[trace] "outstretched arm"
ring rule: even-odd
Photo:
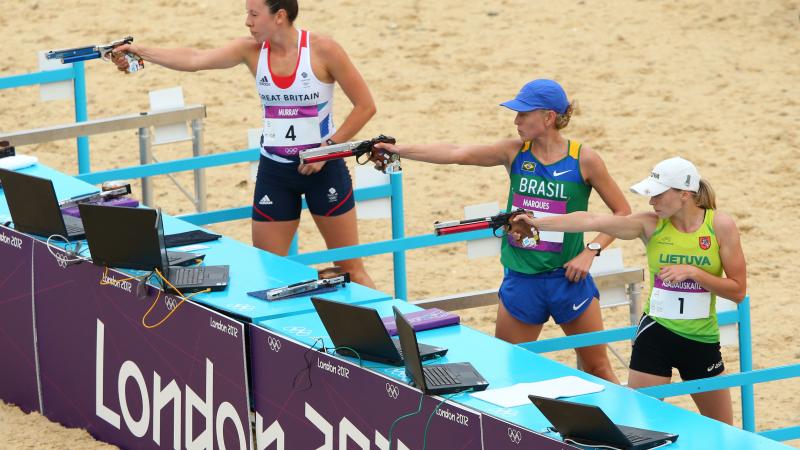
[[[395,145],[383,143],[377,144],[376,148],[399,155],[403,158],[439,164],[453,164],[483,166],[485,167],[502,165],[508,168],[523,143],[518,139],[508,139],[491,144],[483,145],[468,144],[464,145],[458,144],[405,144]]]
[[[526,215],[520,215],[514,218],[515,222],[522,221],[541,231],[551,231],[580,232],[595,231],[607,234],[620,239],[630,240],[639,238],[646,242],[655,227],[658,217],[653,213],[638,213],[627,216],[618,216],[585,212],[575,212],[564,215],[531,218]]]
[[[586,182],[594,188],[614,215],[621,216],[628,216],[631,212],[630,206],[619,187],[610,175],[601,157],[589,147],[584,146],[581,152],[580,166]],[[564,264],[566,278],[573,281],[584,279],[588,274],[597,254],[593,251],[586,248],[581,252]],[[615,238],[605,233],[599,233],[590,241],[600,244],[601,248],[607,248]]]
[[[258,48],[258,44],[253,38],[239,38],[231,41],[222,47],[211,49],[177,48],[163,48],[144,46],[136,44],[128,44],[117,47],[112,53],[112,59],[120,71],[127,71],[127,61],[121,57],[124,52],[136,54],[146,61],[174,70],[192,72],[202,70],[231,68],[246,61],[247,54]]]

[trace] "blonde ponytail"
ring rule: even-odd
[[[715,193],[713,189],[709,183],[705,180],[701,179],[699,183],[699,188],[697,193],[694,193],[694,200],[696,205],[701,208],[706,209],[716,209]]]
[[[568,125],[571,118],[577,107],[576,102],[574,101],[568,104],[566,111],[562,114],[556,113],[555,126],[556,129],[560,130],[564,128]]]

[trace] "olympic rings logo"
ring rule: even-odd
[[[296,336],[303,337],[307,337],[312,334],[312,330],[305,327],[295,326],[288,326],[283,328],[283,331]]]
[[[165,296],[164,301],[166,308],[171,311],[175,309],[177,305],[178,301],[174,297],[170,296]]]
[[[269,336],[268,339],[268,344],[270,349],[274,352],[279,352],[281,348],[281,341],[275,337]]]
[[[385,386],[386,392],[389,397],[393,399],[397,399],[399,396],[399,387],[391,383],[387,382]]]
[[[67,260],[66,256],[62,254],[57,254],[56,257],[57,262],[58,266],[62,269],[66,269],[69,263]]]
[[[522,439],[521,431],[520,430],[509,427],[507,430],[507,434],[511,442],[515,444],[520,444],[520,443]]]

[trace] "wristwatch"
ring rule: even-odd
[[[327,138],[325,142],[327,146],[336,145],[338,144],[331,139],[329,137],[328,140]]]
[[[587,243],[586,248],[593,251],[597,251],[595,256],[599,256],[601,254],[602,248],[601,244],[594,242],[592,242],[588,244]]]

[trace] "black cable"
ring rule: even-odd
[[[312,361],[308,354],[313,353],[318,343],[321,343],[324,349],[324,341],[320,338],[316,338],[312,346],[308,348],[305,352],[303,356],[306,362],[306,366],[297,373],[293,379],[292,385],[292,389],[297,390],[298,388],[298,380],[301,375],[305,372],[307,373],[308,386],[299,391],[305,391],[311,389],[313,386],[313,382],[311,378],[311,371]]]

